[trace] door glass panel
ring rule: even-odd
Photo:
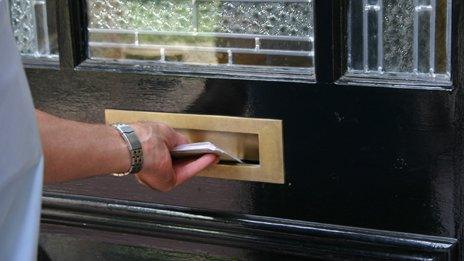
[[[451,16],[451,0],[349,0],[348,27],[348,71],[366,73],[373,75],[377,74],[413,76],[427,78],[450,78]]]
[[[313,4],[312,0],[194,0],[166,0],[162,1],[130,0],[87,0],[89,13],[89,57],[95,59],[136,60],[146,60],[164,63],[192,63],[229,66],[260,66],[313,68]]]
[[[14,36],[19,50],[23,56],[31,56],[40,57],[57,58],[58,54],[58,48],[56,28],[56,19],[54,9],[55,11],[54,1],[38,0],[9,0],[9,9],[11,22]]]

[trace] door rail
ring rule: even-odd
[[[49,192],[44,192],[43,200],[42,223],[54,224],[116,232],[128,233],[179,240],[249,249],[278,254],[287,254],[304,257],[320,258],[324,260],[367,259],[423,260],[455,260],[457,256],[457,239],[368,229],[333,225],[250,215],[214,212],[187,208],[137,202]]]

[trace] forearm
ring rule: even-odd
[[[42,112],[37,111],[38,124],[45,158],[45,183],[71,180],[104,174],[125,172],[129,170],[131,158],[126,143],[117,130],[109,126],[97,124],[88,124],[61,119]],[[209,166],[219,161],[218,157],[213,154],[206,154],[194,159],[172,161],[170,151],[177,146],[188,142],[188,139],[165,124],[153,122],[141,122],[130,124],[142,145],[143,155],[143,168],[135,175],[140,182],[154,189],[162,191],[168,191],[188,180]]]
[[[45,175],[44,179],[46,183],[63,181],[82,178],[111,173],[118,173],[127,171],[130,165],[130,159],[128,149],[126,144],[117,131],[112,127],[100,124],[91,124],[83,123],[61,119],[37,110],[36,111],[45,160]]]

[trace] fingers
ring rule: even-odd
[[[175,187],[181,184],[187,180],[191,178],[200,172],[218,161],[218,156],[211,154],[206,154],[201,157],[197,159],[193,160],[189,160],[175,163],[173,166],[175,175],[177,175]]]
[[[176,143],[174,147],[180,145],[189,143],[189,142],[188,138],[184,135],[177,132],[175,132],[176,135],[175,140],[176,138]]]
[[[173,130],[172,131],[167,137],[166,135],[166,144],[169,150],[170,151],[179,145],[185,144],[189,142],[187,138],[183,135]]]
[[[219,157],[213,154],[207,154],[197,159],[189,160],[184,160],[175,162],[169,170],[165,169],[162,171],[162,175],[152,175],[155,173],[140,173],[135,175],[138,182],[143,185],[162,192],[167,192],[188,180],[209,166],[218,162],[219,161]]]
[[[146,187],[150,187],[148,184],[141,180],[137,174],[134,175],[136,180],[139,184],[144,186]]]
[[[159,127],[160,132],[163,133],[163,134],[165,138],[166,144],[169,150],[171,150],[177,146],[179,145],[188,143],[188,141],[187,137],[181,134],[170,127],[164,124],[160,124]]]
[[[135,175],[134,175],[136,179],[140,184],[158,191],[165,192],[171,191],[176,185],[177,181],[176,180],[177,177],[173,169],[169,169],[171,170],[166,170],[162,172],[161,176],[160,173],[139,173]]]
[[[172,162],[170,151],[175,147],[182,144],[188,143],[188,139],[183,135],[165,124],[153,122],[149,123],[140,123],[141,136],[146,136],[146,139],[142,139],[144,150],[144,167],[141,172],[136,175],[138,182],[154,189],[165,192],[169,191],[178,185],[181,184],[209,166],[217,161],[217,155],[204,155],[198,159],[179,162]]]

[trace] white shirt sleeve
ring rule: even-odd
[[[27,81],[12,33],[7,10],[7,1],[0,0],[0,145],[2,149],[0,159],[0,260],[37,260],[38,237],[40,220],[41,197],[43,173],[43,160],[33,104]]]

